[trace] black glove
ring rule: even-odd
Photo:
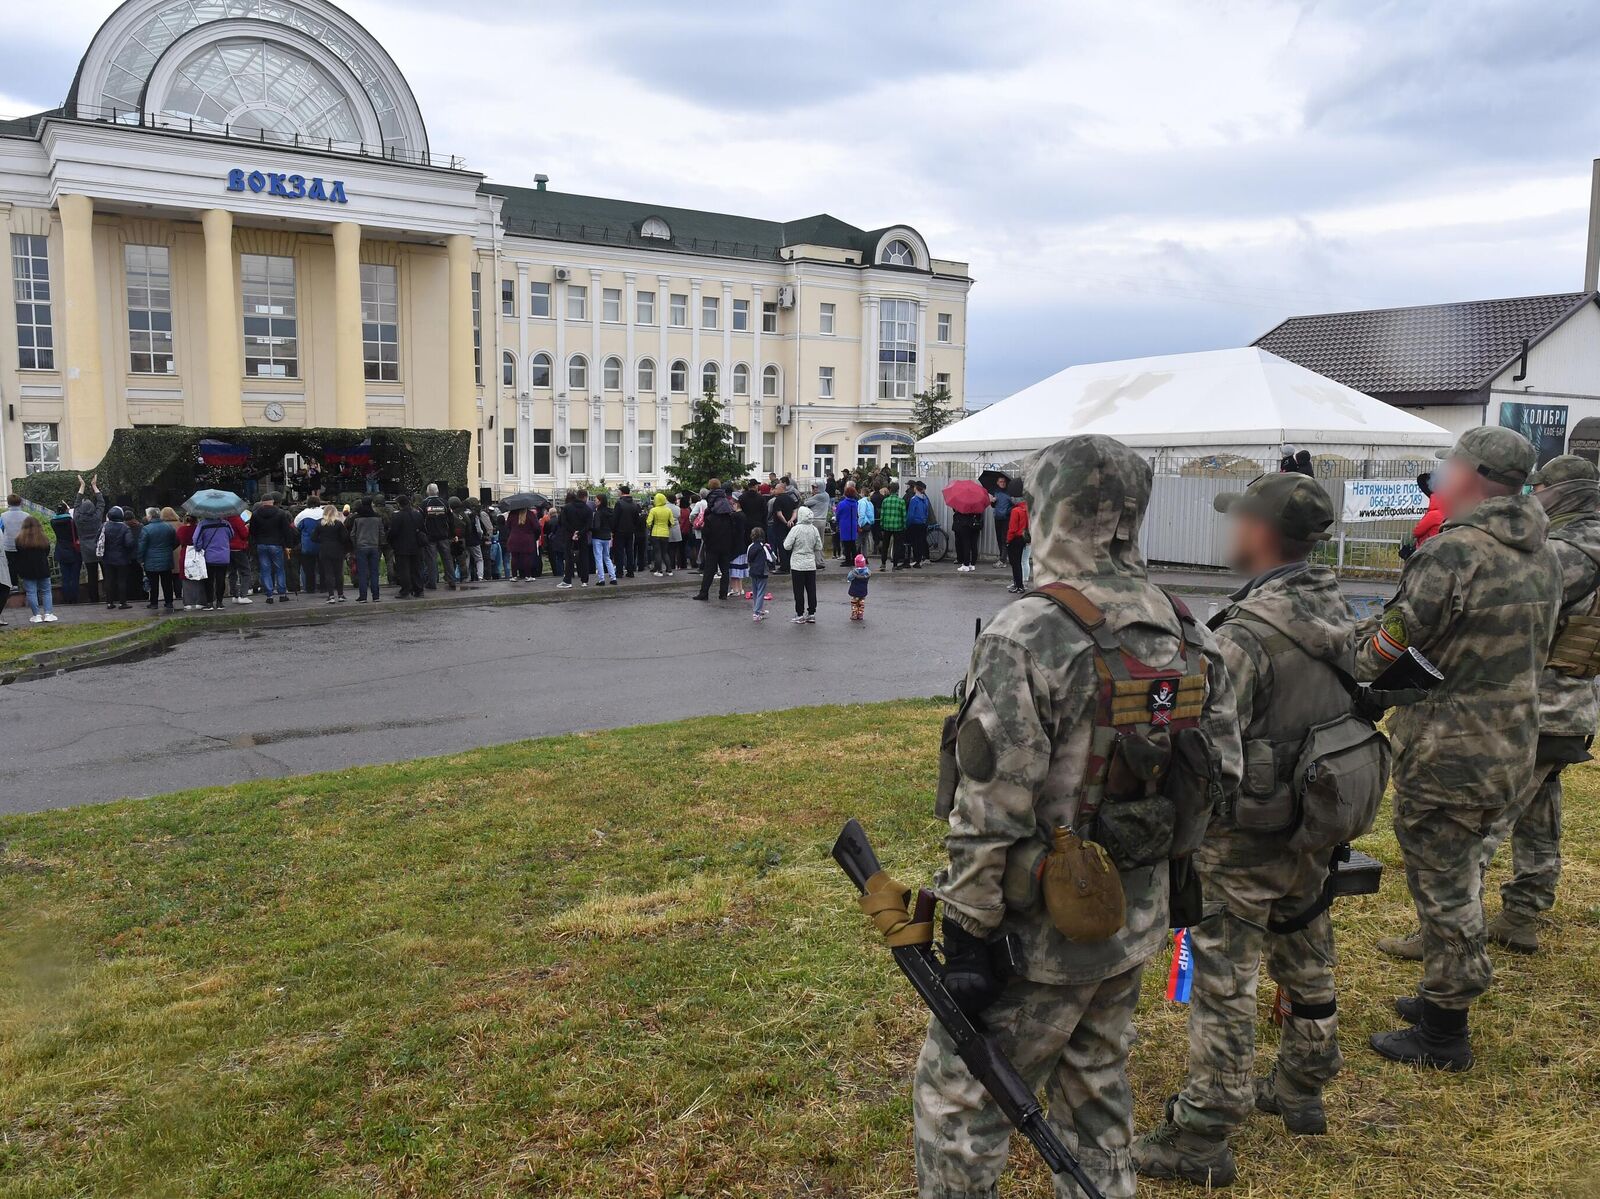
[[[944,984],[951,997],[967,1016],[975,1017],[993,1003],[1003,988],[1003,982],[995,970],[989,946],[946,915],[942,922],[944,961]]]
[[[1413,705],[1426,698],[1428,694],[1426,690],[1415,688],[1406,688],[1394,690],[1377,690],[1369,686],[1361,686],[1353,701],[1353,709],[1356,715],[1374,724],[1382,720],[1389,709]]]

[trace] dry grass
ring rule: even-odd
[[[737,717],[530,743],[453,757],[0,821],[0,1192],[9,1197],[112,1196],[876,1196],[912,1194],[907,1081],[925,1019],[864,926],[826,849],[845,816],[860,815],[900,878],[931,870],[939,855],[938,826],[927,816],[941,706],[906,703]],[[1600,968],[1592,948],[1600,928],[1600,771],[1573,772],[1568,819],[1568,871],[1543,956],[1499,958],[1500,980],[1477,1014],[1479,1067],[1466,1077],[1423,1075],[1379,1062],[1363,1046],[1416,972],[1372,953],[1372,940],[1410,921],[1397,870],[1379,895],[1338,906],[1346,1070],[1329,1094],[1333,1136],[1295,1141],[1259,1118],[1240,1136],[1240,1195],[1260,1197],[1593,1195],[1600,1166]],[[1185,1014],[1160,998],[1160,962],[1148,974],[1133,1065],[1141,1126],[1182,1080]],[[1043,1171],[1020,1149],[1007,1194],[1048,1196]],[[1380,832],[1365,848],[1394,863],[1393,839]]]

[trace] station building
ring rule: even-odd
[[[559,192],[541,175],[528,188],[496,184],[431,148],[421,112],[396,63],[360,24],[324,0],[127,0],[98,30],[59,109],[0,123],[0,284],[14,299],[0,343],[0,460],[7,478],[38,470],[94,468],[118,426],[440,428],[472,431],[475,484],[498,493],[592,480],[660,482],[697,396],[714,386],[756,469],[819,478],[829,469],[910,456],[912,396],[945,386],[955,407],[963,403],[968,272],[964,263],[935,257],[918,231],[902,224],[867,231],[825,214],[782,222]]]

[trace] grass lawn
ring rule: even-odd
[[[5,618],[9,627],[0,631],[0,665],[11,663],[24,656],[46,650],[54,650],[149,626],[150,622],[145,620],[116,620],[34,625],[29,622],[29,609],[23,608],[7,608]]]
[[[827,849],[845,816],[860,816],[897,877],[923,876],[939,859],[939,829],[929,815],[941,704],[904,703],[727,717],[527,743],[440,759],[0,820],[0,1192],[10,1197],[111,1196],[905,1196],[913,1193],[907,1082],[925,1020],[885,951],[874,944]],[[1243,1197],[1592,1195],[1600,1159],[1600,866],[1599,773],[1577,769],[1568,793],[1568,871],[1545,955],[1498,958],[1499,982],[1478,1012],[1478,1068],[1463,1077],[1419,1073],[1380,1062],[1363,1045],[1369,1032],[1392,1025],[1389,998],[1414,986],[1416,969],[1375,956],[1371,941],[1410,922],[1397,870],[1380,894],[1338,906],[1347,1068],[1328,1095],[1333,1136],[1296,1141],[1261,1117],[1239,1138]],[[1148,972],[1133,1065],[1141,1128],[1152,1122],[1185,1068],[1184,1011],[1163,1001],[1161,960]],[[1007,1194],[1045,1197],[1050,1185],[1023,1146]],[[1394,841],[1383,832],[1365,846],[1393,864]]]

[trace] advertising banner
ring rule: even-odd
[[[1413,480],[1395,479],[1372,479],[1368,480],[1347,480],[1344,484],[1342,511],[1343,520],[1347,523],[1356,523],[1389,520],[1407,520],[1414,521],[1426,512],[1429,501]]]
[[[1500,406],[1499,423],[1502,427],[1511,428],[1525,437],[1537,448],[1537,464],[1542,467],[1551,459],[1565,452],[1568,417],[1567,405],[1503,401]]]

